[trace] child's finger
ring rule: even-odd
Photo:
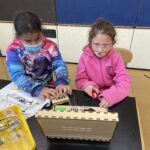
[[[67,91],[65,92],[70,95],[72,94],[72,90],[71,90],[70,86],[66,86]]]
[[[104,107],[105,105],[105,101],[103,100],[101,100],[100,105],[100,107]]]
[[[57,91],[53,89],[51,89],[48,93],[50,94],[48,95],[57,96],[58,95]]]
[[[42,98],[43,96],[46,100],[46,98],[50,98],[49,95],[50,94],[46,92],[42,94]]]
[[[68,87],[66,86],[63,87],[63,92],[66,93],[68,93]]]
[[[89,91],[89,95],[92,96],[93,88],[90,88]]]
[[[39,95],[40,99],[45,100],[46,99],[45,96],[44,96],[41,94]]]
[[[99,106],[102,108],[108,108],[108,102],[105,100],[103,100],[101,101]]]
[[[96,91],[96,93],[99,93],[99,91],[94,85],[94,89],[93,87],[94,91]]]
[[[61,94],[63,93],[63,87],[61,86],[57,86],[56,89],[60,95]]]

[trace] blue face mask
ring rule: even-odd
[[[99,51],[94,51],[94,53],[97,57],[101,57],[105,56],[108,52],[110,50],[103,50]]]
[[[29,52],[36,53],[40,51],[42,47],[42,41],[37,44],[33,45],[26,44],[23,44],[25,48],[25,50],[27,50]]]
[[[97,57],[101,57],[102,55],[102,53],[100,52],[95,51],[94,53]]]

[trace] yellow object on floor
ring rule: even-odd
[[[22,112],[19,106],[17,105],[12,105],[12,106],[7,108],[3,110],[0,110],[0,150],[34,150],[35,148],[35,142],[31,134],[30,130]]]

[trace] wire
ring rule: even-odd
[[[21,126],[21,123],[18,117],[16,116],[9,116],[11,117],[6,117],[2,119],[0,119],[0,131],[2,131],[6,129],[12,129],[10,130],[15,129],[16,129]]]
[[[137,0],[137,10],[136,8],[137,11],[133,25],[133,29],[134,27],[131,39],[131,43],[129,49],[131,50],[133,40],[135,32],[136,26],[140,12],[141,4],[141,0]]]
[[[140,12],[141,4],[142,4],[142,0],[137,0],[137,10],[136,8],[137,11],[136,16],[134,22],[134,26],[132,27],[136,27],[136,26]]]
[[[22,135],[21,127],[22,127],[22,123],[21,120],[17,117],[17,115],[14,115],[12,116],[12,113],[10,114],[10,112],[12,112],[11,110],[10,112],[6,112],[6,114],[3,115],[7,115],[7,113],[9,113],[10,114],[10,116],[5,116],[4,117],[0,119],[0,145],[2,145],[8,143],[11,140],[11,141],[15,141],[21,138],[21,135]]]

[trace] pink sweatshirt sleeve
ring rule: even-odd
[[[101,95],[103,97],[108,100],[109,104],[109,107],[119,102],[125,98],[127,96],[128,96],[131,86],[131,79],[126,69],[123,61],[120,55],[117,56],[119,57],[115,60],[117,60],[116,65],[114,65],[113,69],[115,69],[115,74],[116,74],[113,79],[114,83],[110,88],[103,91]]]
[[[87,86],[92,85],[97,87],[98,88],[96,84],[95,83],[95,82],[89,80],[89,79],[86,69],[84,62],[84,60],[82,56],[81,57],[79,61],[76,73],[75,79],[76,87],[79,89],[84,90]]]

